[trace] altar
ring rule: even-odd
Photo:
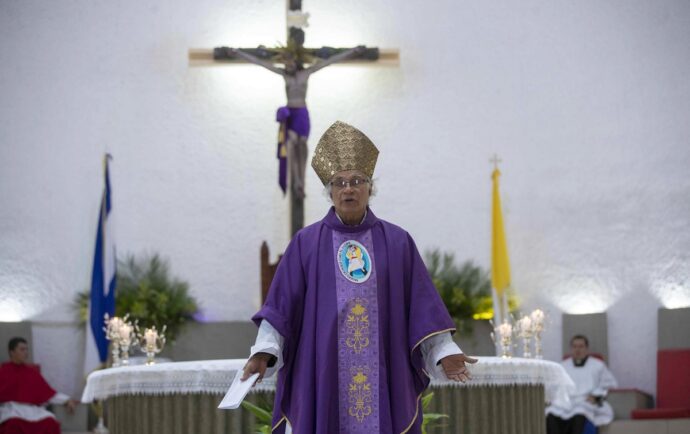
[[[246,363],[243,359],[166,363],[105,369],[90,374],[82,398],[82,402],[105,401],[106,424],[112,434],[140,434],[251,433],[255,431],[253,415],[244,410],[218,410],[217,406],[237,374]],[[472,381],[466,384],[434,380],[426,393],[435,392],[428,412],[449,414],[445,428],[435,428],[434,433],[501,434],[545,434],[544,412],[545,402],[567,394],[575,386],[560,365],[551,361],[515,358],[482,357],[478,363],[470,367]],[[272,400],[275,385],[273,377],[256,386],[248,397],[249,401]]]

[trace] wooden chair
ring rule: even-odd
[[[267,297],[269,289],[278,266],[283,255],[280,255],[275,263],[270,263],[269,254],[269,249],[267,244],[264,240],[261,245],[260,252],[260,261],[261,265],[260,269],[261,281],[261,295],[262,293],[261,303],[263,304]]]

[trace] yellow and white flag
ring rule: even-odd
[[[504,228],[499,189],[499,178],[501,174],[496,166],[492,174],[493,191],[492,210],[492,249],[491,272],[491,280],[494,291],[494,321],[496,325],[501,324],[504,320],[508,318],[508,307],[506,290],[511,284],[509,259]]]

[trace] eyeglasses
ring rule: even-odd
[[[354,187],[352,188],[357,188],[369,183],[371,181],[367,178],[365,178],[356,176],[348,180],[343,178],[337,178],[330,182],[330,185],[334,188],[339,189],[343,189],[347,186]]]

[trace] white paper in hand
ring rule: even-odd
[[[251,388],[259,377],[259,373],[254,374],[244,381],[240,380],[242,376],[242,371],[238,371],[228,391],[217,408],[222,409],[237,409]]]

